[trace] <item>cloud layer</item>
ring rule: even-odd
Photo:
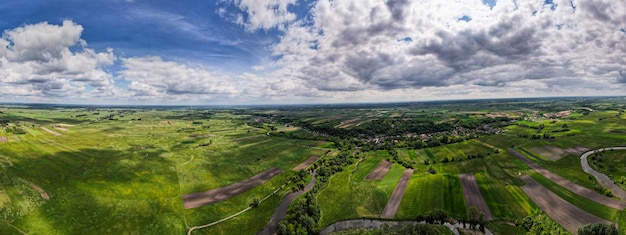
[[[343,102],[538,96],[587,95],[623,95],[626,76],[626,2],[556,0],[548,4],[544,1],[498,1],[492,7],[479,0],[460,1],[356,0],[320,0],[313,2],[290,0],[225,0],[217,2],[214,10],[205,14],[214,14],[251,35],[266,38],[277,33],[275,40],[258,42],[268,55],[247,71],[234,71],[199,62],[186,62],[172,59],[153,50],[131,57],[117,55],[112,48],[99,51],[90,48],[82,36],[84,28],[76,22],[65,20],[59,25],[44,22],[5,29],[0,40],[0,96],[5,100],[88,102],[102,100],[113,103],[136,103],[173,104]],[[211,43],[228,35],[211,35],[209,23],[203,21],[200,28],[191,24],[191,18],[175,32],[194,32],[188,35]],[[245,52],[252,45],[241,45]],[[171,20],[176,23],[184,16]]]

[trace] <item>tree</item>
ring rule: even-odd
[[[618,233],[617,228],[613,225],[609,225],[602,223],[591,223],[593,224],[588,224],[583,226],[578,229],[577,234],[580,235],[617,235]]]

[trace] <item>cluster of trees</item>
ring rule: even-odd
[[[290,177],[290,180],[292,187],[291,187],[293,192],[295,192],[304,189],[307,183],[310,178],[310,174],[309,171],[305,170],[300,170],[296,172]]]
[[[328,136],[332,136],[342,138],[357,138],[377,136],[402,136],[409,133],[417,134],[440,133],[452,131],[459,127],[463,127],[469,129],[477,129],[485,125],[496,126],[501,126],[508,125],[512,119],[505,117],[498,117],[494,118],[489,118],[465,120],[457,120],[441,122],[436,122],[428,120],[410,119],[384,118],[376,119],[348,129],[340,128],[336,128],[340,121],[330,121],[319,123],[308,120],[307,121],[296,119],[283,118],[280,122],[287,123],[304,128],[313,132],[322,133]],[[449,139],[441,139],[439,144],[453,143],[450,141],[462,141],[463,139],[459,140]]]
[[[407,168],[413,169],[413,165],[416,163],[413,161],[407,161],[398,157],[398,152],[394,149],[390,149],[392,150],[388,150],[389,156],[390,154],[390,159],[386,159],[391,162],[397,163]]]
[[[528,234],[546,234],[563,235],[570,234],[569,232],[565,231],[562,227],[552,220],[546,215],[543,213],[539,213],[529,216],[528,216],[521,220],[517,222],[517,225],[520,226],[528,232]]]
[[[615,225],[609,225],[602,223],[591,223],[593,224],[588,224],[583,226],[578,229],[577,234],[580,235],[618,235],[618,231]]]
[[[280,221],[278,224],[278,228],[277,235],[304,234],[317,234],[319,230],[318,222],[320,218],[320,209],[316,202],[314,193],[309,192],[302,198],[300,198],[290,206],[287,214],[284,220]]]
[[[345,143],[335,143],[339,146],[344,148],[340,153],[333,157],[323,159],[315,163],[312,167],[317,169],[316,183],[313,189],[291,205],[284,220],[280,221],[278,225],[278,230],[277,234],[281,235],[304,234],[317,234],[319,231],[320,210],[316,200],[317,193],[322,189],[327,186],[329,180],[332,175],[343,170],[345,166],[354,163],[354,157],[349,149],[345,149]],[[296,180],[298,179],[309,178],[301,171],[294,176]],[[304,187],[304,183],[298,184],[298,186]]]

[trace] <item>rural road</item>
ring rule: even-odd
[[[267,225],[264,229],[257,233],[257,235],[273,235],[277,233],[278,223],[279,221],[283,220],[286,216],[289,207],[292,201],[296,199],[299,196],[309,191],[314,187],[316,180],[316,171],[313,171],[312,175],[312,179],[310,183],[305,186],[304,189],[299,191],[290,193],[283,197],[283,198],[278,206],[275,211]]]
[[[622,210],[626,208],[626,202],[622,201],[618,199],[605,196],[585,187],[581,186],[570,181],[540,166],[535,162],[527,158],[522,154],[513,149],[508,149],[509,153],[521,160],[523,162],[531,168],[553,182],[570,191],[581,196],[596,202],[604,205],[618,210]]]
[[[601,149],[588,151],[581,155],[581,164],[583,171],[594,176],[597,180],[599,184],[611,190],[614,195],[622,199],[626,199],[626,191],[625,191],[617,185],[606,175],[596,171],[589,165],[587,158],[596,151],[620,150],[626,150],[626,147],[610,147],[608,148],[603,148]]]

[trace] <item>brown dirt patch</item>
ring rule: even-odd
[[[336,125],[335,128],[349,129],[349,128],[353,127],[359,123],[360,119],[356,118],[357,119],[352,119],[341,121],[340,124]]]
[[[530,150],[547,158],[552,161],[556,161],[570,154],[577,155],[579,155],[590,150],[590,149],[585,147],[577,146],[570,148],[565,149],[557,146],[543,146],[541,147],[535,147],[530,149]]]
[[[544,212],[571,233],[575,234],[579,227],[586,224],[600,222],[610,224],[610,222],[589,213],[571,204],[541,185],[529,176],[527,174],[520,177],[525,183],[525,185],[520,187]]]
[[[0,143],[4,143],[8,142],[8,140],[6,136],[0,136]]]
[[[62,135],[58,133],[48,129],[49,128],[42,127],[40,128],[47,132],[56,136],[60,136]]]
[[[31,187],[37,191],[44,200],[49,200],[49,195],[40,187],[29,181],[19,178],[21,181],[27,184]]]
[[[225,200],[245,192],[262,184],[284,171],[274,167],[273,167],[267,170],[242,181],[223,187],[200,192],[182,195],[183,202],[186,209],[199,207],[205,205]]]
[[[621,201],[613,198],[607,197],[596,192],[592,190],[579,185],[572,182],[562,177],[551,172],[540,166],[536,163],[532,161],[513,149],[509,149],[509,153],[510,153],[519,159],[533,169],[555,183],[563,187],[572,192],[596,202],[607,206],[615,209],[622,210],[626,207],[626,202]]]
[[[556,119],[561,118],[565,118],[572,114],[574,112],[571,110],[565,110],[567,111],[563,111],[554,113],[547,113],[543,114],[544,117],[549,118]]]
[[[365,177],[366,180],[378,180],[383,179],[393,164],[393,163],[390,162],[386,160],[382,160],[376,168]]]
[[[476,142],[486,147],[493,149],[497,149],[498,148],[492,145],[481,141],[477,139],[475,139]]]
[[[400,203],[402,199],[409,182],[410,178],[414,171],[413,169],[405,169],[405,170],[394,190],[389,200],[386,205],[381,214],[381,218],[394,218]]]
[[[292,169],[296,171],[300,170],[305,169],[308,167],[318,159],[320,158],[316,156],[311,156],[303,162],[298,165]]]
[[[465,201],[468,208],[473,206],[480,211],[484,213],[486,220],[492,220],[493,217],[487,204],[481,193],[478,185],[473,174],[460,174],[459,176],[464,194]]]
[[[196,134],[189,136],[192,138],[199,138],[210,137],[214,137],[218,135],[212,134]]]

